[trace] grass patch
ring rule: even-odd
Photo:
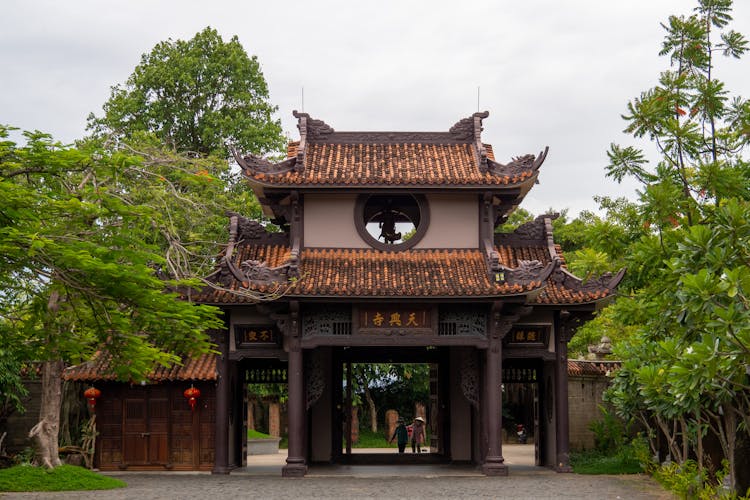
[[[571,465],[575,473],[592,475],[603,474],[635,474],[643,472],[641,464],[637,457],[630,453],[627,447],[614,455],[604,455],[598,452],[580,452],[571,454]]]
[[[393,448],[397,447],[396,443],[390,444],[387,441],[384,431],[373,432],[369,429],[360,428],[359,439],[357,443],[352,443],[352,447],[357,448]],[[344,440],[344,446],[346,444]]]
[[[120,480],[99,474],[82,467],[65,465],[50,469],[28,465],[19,465],[11,468],[0,470],[0,491],[12,491],[16,492],[29,491],[57,491],[113,489],[125,487],[126,483]]]
[[[262,432],[252,429],[248,429],[248,439],[264,439],[271,438],[274,436],[271,436]]]

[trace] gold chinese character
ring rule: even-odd
[[[521,342],[525,341],[524,340],[524,332],[522,331],[517,331],[515,334],[515,340]]]
[[[413,313],[409,313],[408,319],[406,325],[407,326],[413,326],[417,327],[418,325],[417,321],[416,320],[416,313],[412,312]]]
[[[536,341],[537,339],[537,332],[533,331],[529,331],[527,334],[527,340],[530,341]]]
[[[382,326],[384,319],[384,317],[378,312],[377,311],[375,315],[373,318],[373,324],[378,327]]]
[[[268,330],[262,330],[260,333],[260,340],[263,341],[268,341],[270,337],[269,332]]]
[[[401,326],[402,324],[400,314],[400,313],[395,312],[397,313],[392,313],[390,316],[389,325],[392,326]]]
[[[247,332],[247,338],[248,342],[252,342],[257,341],[257,332],[253,330]]]

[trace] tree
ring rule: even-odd
[[[628,175],[641,182],[638,210],[645,233],[628,248],[628,260],[638,276],[633,297],[618,300],[616,318],[638,330],[631,343],[620,348],[625,364],[607,395],[622,415],[640,420],[665,437],[674,460],[683,461],[694,453],[702,467],[702,438],[709,431],[721,441],[733,486],[735,478],[734,442],[741,420],[747,427],[750,410],[750,386],[747,382],[747,368],[750,362],[750,260],[748,255],[750,206],[750,168],[742,153],[749,143],[750,104],[741,97],[733,97],[714,73],[714,58],[719,54],[739,58],[748,48],[743,35],[727,29],[731,16],[732,0],[699,0],[692,16],[671,16],[664,26],[666,34],[660,55],[669,57],[671,67],[660,75],[659,83],[628,104],[626,131],[638,139],[647,138],[655,144],[661,159],[652,167],[640,148],[611,144],[606,174],[619,182]]]
[[[261,155],[280,151],[284,145],[280,122],[271,118],[277,108],[268,102],[269,95],[267,85],[256,56],[249,57],[235,35],[229,42],[224,42],[216,30],[208,27],[187,41],[170,39],[156,45],[151,52],[142,56],[141,61],[125,84],[112,87],[110,98],[104,105],[104,116],[89,115],[89,128],[100,134],[113,135],[118,138],[132,138],[137,132],[152,132],[165,144],[180,152],[191,152],[203,155],[217,153],[227,157],[226,142],[245,152]]]
[[[175,180],[168,182],[149,172],[150,158],[119,150],[105,150],[88,145],[76,148],[61,145],[42,133],[26,133],[27,143],[21,147],[8,139],[8,129],[0,126],[0,281],[4,288],[0,310],[2,325],[12,325],[10,349],[22,349],[27,355],[44,362],[41,420],[33,430],[38,446],[38,461],[49,468],[60,464],[57,454],[61,375],[65,363],[90,359],[99,349],[111,354],[113,369],[121,380],[141,380],[157,363],[167,365],[181,362],[181,356],[209,352],[213,347],[205,330],[222,326],[216,308],[194,304],[184,298],[189,287],[199,285],[200,281],[164,279],[159,271],[167,263],[153,237],[163,233],[160,199],[174,194]],[[208,178],[184,168],[173,173],[187,185],[211,182]],[[150,205],[139,200],[145,190],[155,192],[161,189],[162,197]]]

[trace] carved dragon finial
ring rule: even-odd
[[[511,177],[520,175],[527,172],[531,174],[537,172],[546,159],[549,148],[548,146],[537,155],[528,154],[517,157],[513,157],[509,163],[504,164],[491,160],[487,160],[488,170],[492,174],[500,176],[507,176]]]

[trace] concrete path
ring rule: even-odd
[[[485,477],[473,466],[430,465],[372,466],[311,466],[306,477],[298,479],[281,478],[280,472],[286,457],[285,451],[276,455],[249,456],[248,468],[234,471],[229,475],[213,475],[206,473],[161,472],[157,473],[120,472],[107,474],[124,480],[129,487],[117,490],[84,492],[0,494],[3,499],[46,499],[50,498],[112,500],[206,499],[210,500],[254,498],[269,499],[390,499],[407,498],[413,500],[498,498],[529,499],[669,499],[674,498],[648,477],[640,475],[612,476],[586,476],[574,474],[558,474],[546,468],[533,466],[533,446],[504,446],[503,450],[510,472],[508,477]]]

